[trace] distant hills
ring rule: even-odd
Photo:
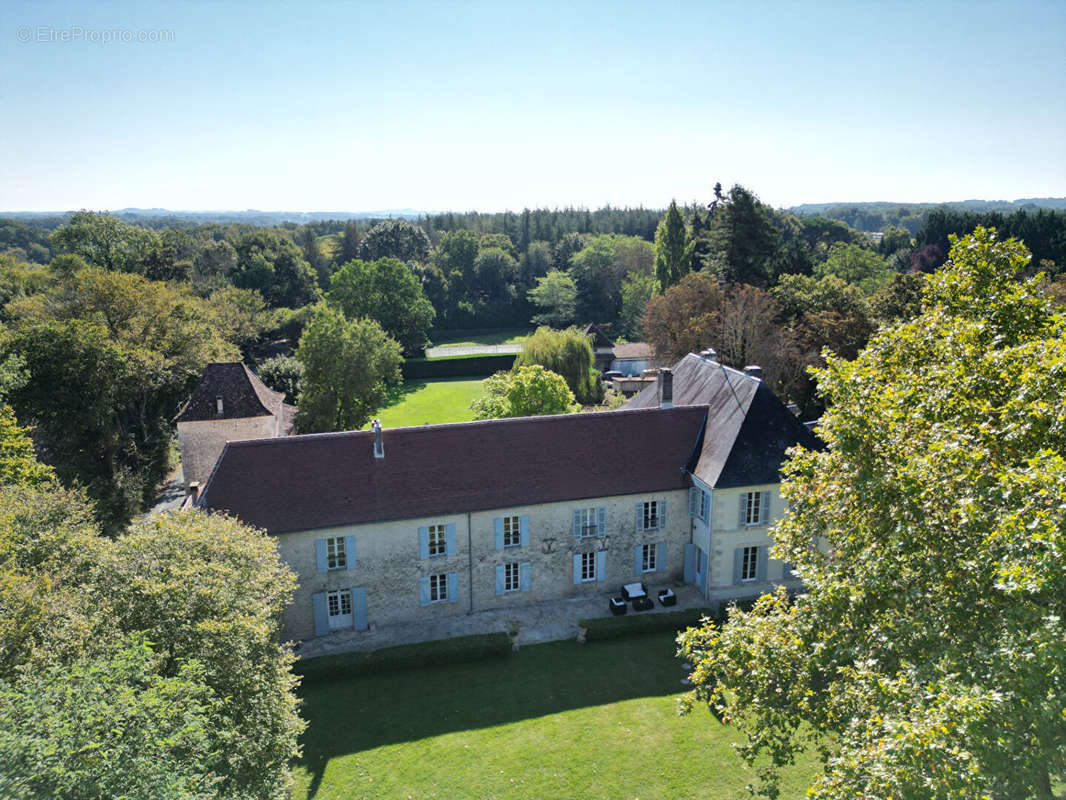
[[[222,210],[189,211],[160,208],[124,208],[105,212],[130,223],[153,223],[153,228],[165,223],[202,224],[244,224],[264,226],[278,226],[286,223],[299,224],[328,220],[358,220],[400,218],[415,219],[431,213],[412,209],[394,209],[362,212],[328,211],[300,212],[296,211]],[[0,212],[0,219],[11,219],[47,227],[57,227],[71,217],[74,211],[15,212]]]
[[[824,215],[835,209],[850,208],[879,212],[900,209],[927,211],[940,207],[948,207],[958,210],[982,212],[999,211],[1034,210],[1040,208],[1066,210],[1066,197],[1048,197],[1044,198],[1026,198],[1009,201],[991,201],[975,199],[942,203],[914,203],[879,201],[821,203],[817,204],[810,203],[798,205],[787,209],[790,213],[809,215]]]

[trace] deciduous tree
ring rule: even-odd
[[[420,283],[409,267],[398,259],[390,257],[371,262],[356,260],[343,265],[333,276],[327,296],[328,302],[341,310],[349,320],[364,318],[375,320],[387,334],[398,341],[409,352],[421,350],[427,344],[429,331],[435,318],[434,308],[425,296]]]
[[[512,372],[500,372],[485,380],[485,395],[475,400],[472,406],[476,419],[485,419],[567,413],[576,410],[575,399],[564,378],[538,365],[522,366]]]
[[[528,292],[529,299],[536,306],[542,310],[532,317],[533,322],[558,328],[571,324],[575,320],[577,289],[573,279],[568,273],[553,270],[543,277],[537,279],[537,285]]]
[[[569,388],[580,402],[588,404],[598,402],[602,397],[602,388],[598,372],[594,367],[594,357],[589,338],[575,327],[558,331],[542,326],[524,342],[522,352],[516,357],[515,368],[536,364],[564,377]]]
[[[676,202],[672,200],[664,218],[657,228],[655,238],[655,264],[656,276],[664,289],[677,283],[688,271],[691,264],[691,252],[688,252],[688,259],[686,263],[686,253],[687,235],[684,221]]]
[[[693,629],[681,639],[682,651],[693,663],[697,698],[716,704],[748,740],[741,753],[753,764],[769,764],[763,788],[775,795],[775,770],[811,744],[818,746],[824,770],[807,793],[811,798],[1053,798],[1052,783],[1066,775],[1066,427],[1060,405],[1066,390],[1066,338],[1063,317],[1052,312],[1035,279],[1017,280],[1030,258],[1022,245],[980,228],[970,237],[954,239],[949,264],[927,280],[920,317],[880,330],[854,362],[832,357],[816,375],[829,407],[818,429],[828,449],[792,453],[783,488],[791,509],[774,530],[775,556],[796,566],[808,590],[792,604],[783,594],[765,597],[750,613],[734,612],[725,627]]]

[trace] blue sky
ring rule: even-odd
[[[0,210],[145,207],[180,209],[371,210],[392,208],[502,210],[541,206],[664,205],[670,201],[707,200],[714,182],[745,184],[774,206],[831,201],[932,201],[1066,195],[1066,1],[1043,2],[678,2],[246,3],[4,3],[0,13],[5,158],[0,161]],[[169,41],[103,41],[114,29]]]

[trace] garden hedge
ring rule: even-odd
[[[431,359],[421,358],[406,359],[402,366],[404,380],[427,379],[435,379],[455,377],[487,377],[499,371],[508,371],[513,367],[517,353],[462,356],[451,356]]]
[[[716,618],[710,608],[695,608],[675,612],[657,613],[649,613],[631,612],[625,615],[579,620],[579,626],[586,629],[585,640],[590,641],[606,640],[631,635],[668,630],[679,631],[699,624],[701,619],[708,616]]]
[[[353,652],[303,659],[296,662],[293,668],[294,672],[303,676],[305,680],[353,676],[415,668],[431,665],[461,663],[509,656],[512,651],[511,640],[506,632],[460,637],[398,646],[367,652]]]

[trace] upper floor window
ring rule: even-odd
[[[597,519],[597,508],[586,508],[581,510],[580,533],[582,538],[597,537],[599,530]]]
[[[661,526],[662,516],[661,511],[662,511],[660,502],[656,501],[642,502],[642,530],[658,530]]]
[[[689,491],[689,510],[690,516],[697,517],[702,520],[706,521],[709,509],[709,498],[708,493],[697,487],[692,487]]]
[[[516,547],[521,545],[520,516],[503,517],[503,547]]]
[[[327,553],[327,565],[329,570],[347,569],[347,556],[344,537],[332,537],[326,539]]]
[[[429,556],[441,556],[446,555],[447,551],[446,525],[431,525],[427,527],[428,533],[428,552]]]
[[[768,501],[767,492],[747,492],[741,497],[742,509],[742,525],[760,525],[766,523]]]

